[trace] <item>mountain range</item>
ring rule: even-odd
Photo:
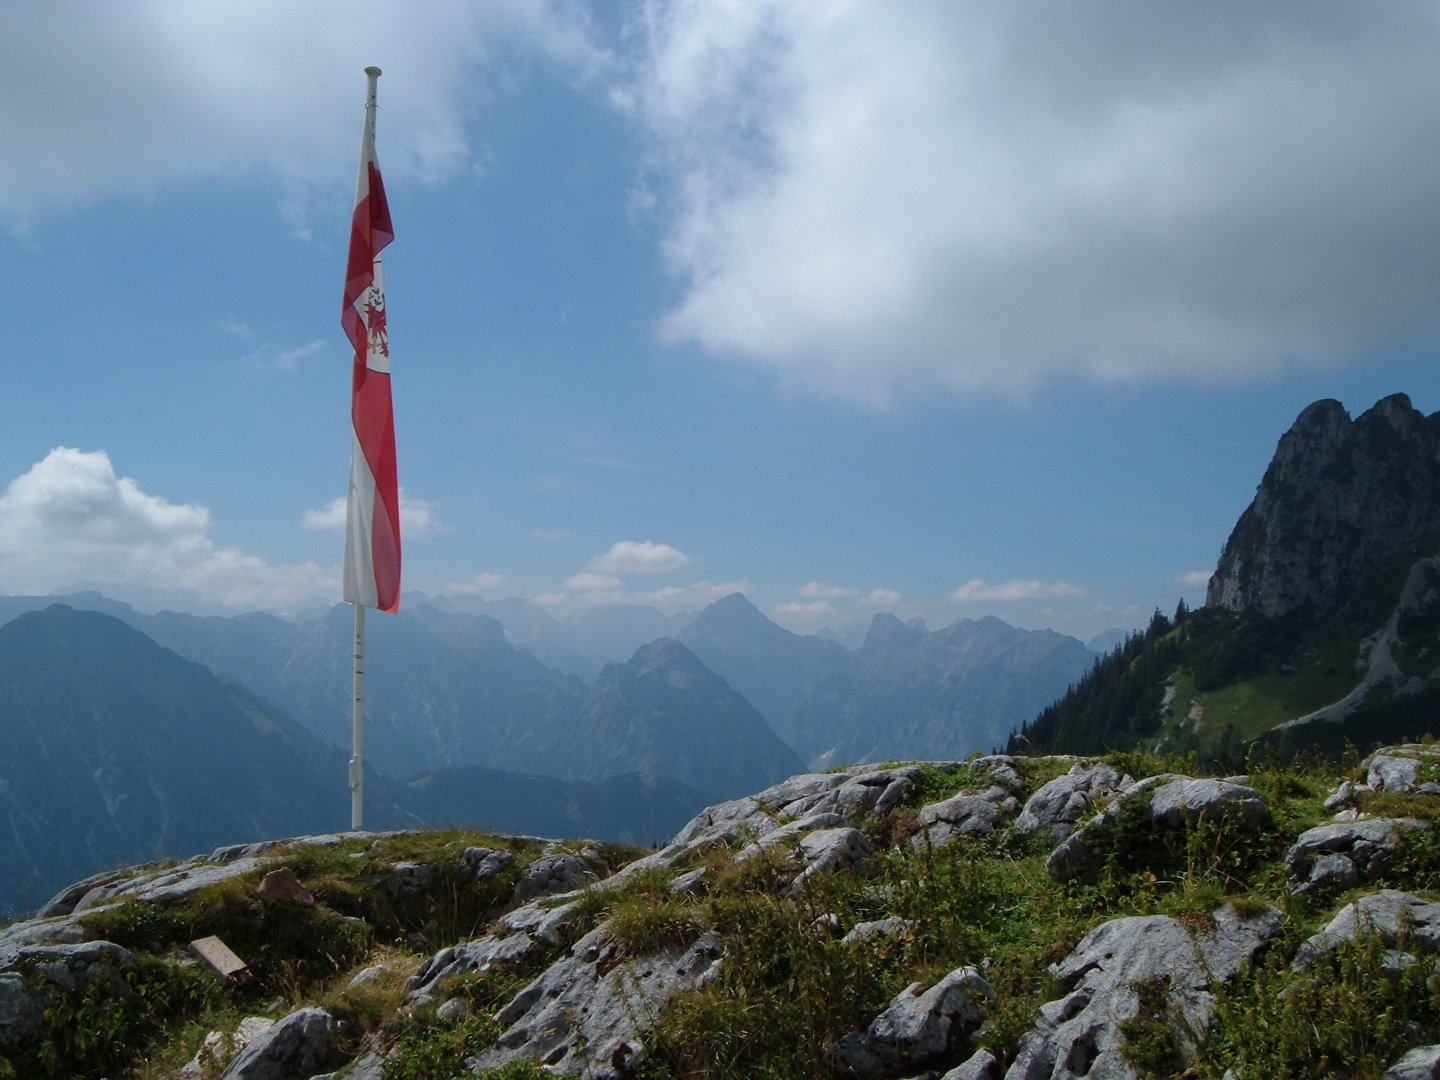
[[[799,636],[771,622],[739,592],[712,604],[678,635],[709,667],[753,702],[781,737],[813,766],[905,758],[960,759],[976,749],[998,746],[1020,724],[1033,717],[1086,673],[1096,656],[1078,640],[1049,630],[1025,631],[993,618],[963,619],[939,631],[930,631],[919,618],[906,623],[892,615],[876,614],[862,646],[854,652],[816,636]]]
[[[224,844],[338,830],[349,823],[346,755],[261,698],[165,648],[114,617],[59,605],[24,614],[0,628],[0,851],[0,912],[35,904],[63,883],[122,862],[185,855]],[[609,774],[595,785],[467,767],[427,773],[402,783],[370,769],[366,782],[366,825],[373,829],[461,823],[506,831],[642,842],[668,837],[710,798],[672,778]]]

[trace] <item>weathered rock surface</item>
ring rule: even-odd
[[[939,1080],[997,1080],[1000,1074],[1000,1061],[988,1050],[982,1048],[961,1064],[945,1073]]]
[[[1097,804],[1131,783],[1130,777],[1123,777],[1105,762],[1092,763],[1077,763],[1065,774],[1043,785],[1026,803],[1015,824],[1020,832],[1033,833],[1046,828],[1057,843],[1067,838],[1081,820],[1090,816],[1097,808]]]
[[[916,928],[916,922],[898,917],[889,917],[884,919],[858,923],[840,939],[843,944],[852,944],[876,938],[897,939],[912,935]]]
[[[630,1074],[644,1053],[644,1039],[664,1004],[677,994],[698,988],[717,971],[722,949],[718,934],[706,933],[688,947],[672,946],[643,957],[627,958],[604,924],[575,943],[570,956],[556,963],[522,991],[496,1015],[497,1022],[508,1028],[494,1045],[466,1063],[475,1073],[517,1062],[534,1062],[557,1074],[617,1080]]]
[[[1143,821],[1157,832],[1180,830],[1202,821],[1234,821],[1249,829],[1258,829],[1268,817],[1268,809],[1262,797],[1252,788],[1226,780],[1198,779],[1165,773],[1130,785],[1103,810],[1064,840],[1051,854],[1047,862],[1047,871],[1055,881],[1094,880],[1104,863],[1107,850],[1105,838],[1121,814],[1131,807],[1139,807]]]
[[[514,892],[514,900],[520,904],[539,897],[571,892],[595,881],[599,878],[585,860],[577,855],[563,852],[542,857],[530,865],[522,874]]]
[[[108,941],[92,941],[83,943],[40,946],[21,949],[16,959],[17,964],[31,969],[36,975],[63,990],[72,990],[78,987],[96,985],[105,986],[118,993],[129,994],[122,972],[134,964],[134,958],[129,950]]]
[[[1415,1048],[1406,1053],[1403,1057],[1388,1068],[1384,1075],[1384,1080],[1440,1080],[1440,1045],[1429,1045]]]
[[[230,1063],[221,1080],[292,1080],[312,1077],[325,1064],[335,1026],[333,1018],[322,1009],[306,1008],[290,1014],[255,1037]]]
[[[513,855],[507,851],[478,847],[469,847],[464,850],[462,857],[463,864],[472,872],[477,882],[483,882],[501,872],[514,861]]]
[[[918,851],[927,842],[933,846],[941,846],[958,835],[991,833],[1012,818],[1020,807],[1018,801],[1008,788],[995,785],[979,792],[964,791],[946,800],[923,807],[917,817],[922,828],[913,841]]]
[[[390,871],[380,877],[378,882],[393,899],[424,892],[430,889],[437,879],[438,870],[435,865],[403,862],[393,865]]]
[[[1365,574],[1400,553],[1433,546],[1440,537],[1440,418],[1421,414],[1402,393],[1384,398],[1353,421],[1339,401],[1323,400],[1306,407],[1281,439],[1250,506],[1243,512],[1225,546],[1207,589],[1207,605],[1255,609],[1268,616],[1281,616],[1304,606],[1323,616],[1348,603]]]
[[[1404,831],[1429,829],[1428,823],[1412,818],[1374,818],[1322,825],[1302,833],[1285,855],[1286,872],[1295,893],[1308,893],[1331,884],[1352,884],[1356,881],[1376,877],[1386,869]],[[1345,870],[1341,858],[1349,862],[1353,870]]]
[[[1387,946],[1405,945],[1412,950],[1428,954],[1440,949],[1440,904],[1401,891],[1385,890],[1361,898],[1344,906],[1324,929],[1307,940],[1297,952],[1292,965],[1296,971],[1306,969],[1323,955],[1367,932],[1376,933]]]
[[[903,991],[862,1031],[853,1031],[842,1037],[829,1054],[838,1073],[867,1080],[879,1080],[919,1068],[961,1048],[965,1039],[984,1019],[988,1008],[996,999],[995,991],[972,966],[954,970],[928,990],[918,981]]]
[[[1065,996],[1042,1006],[1034,1027],[1023,1036],[1005,1080],[1066,1080],[1084,1075],[1092,1080],[1135,1080],[1136,1075],[1123,1058],[1120,1024],[1137,1014],[1140,1002],[1134,983],[1164,978],[1170,1003],[1183,1019],[1186,1029],[1175,1032],[1187,1052],[1192,1052],[1189,1032],[1204,1033],[1213,1003],[1212,987],[1238,973],[1278,931],[1283,916],[1273,908],[1251,918],[1242,918],[1227,904],[1213,912],[1211,928],[1194,935],[1178,920],[1165,916],[1128,917],[1105,923],[1087,935],[1064,961],[1051,968],[1051,975],[1068,987]]]
[[[423,963],[414,976],[407,981],[407,1005],[431,1004],[436,999],[444,983],[460,975],[485,972],[515,963],[534,951],[538,944],[528,934],[521,932],[498,937],[493,935],[462,943],[440,951]]]
[[[0,972],[0,1050],[12,1049],[27,1043],[40,1035],[43,1024],[44,996],[27,986],[22,976],[16,972]]]
[[[265,1017],[251,1016],[242,1019],[233,1032],[208,1031],[196,1055],[175,1074],[177,1078],[201,1077],[208,1073],[213,1076],[216,1068],[223,1067],[229,1059],[274,1025],[275,1021]]]

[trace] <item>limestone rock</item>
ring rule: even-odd
[[[1440,535],[1440,424],[1418,412],[1403,393],[1384,398],[1353,422],[1339,401],[1321,400],[1306,407],[1281,439],[1252,504],[1243,512],[1226,543],[1207,589],[1207,605],[1256,610],[1273,618],[1307,606],[1323,617],[1348,603],[1365,574],[1399,553],[1432,548]]]
[[[902,938],[913,934],[918,925],[913,921],[897,917],[890,917],[884,919],[859,923],[841,938],[841,944],[851,944],[879,937],[894,939]]]
[[[1336,862],[1319,863],[1321,857],[1332,854],[1344,855],[1352,863],[1359,878],[1371,878],[1383,872],[1404,831],[1430,828],[1428,824],[1417,819],[1401,818],[1375,818],[1317,826],[1301,834],[1285,855],[1286,871],[1296,893],[1308,893],[1322,886],[1325,875],[1336,873]]]
[[[1381,753],[1370,758],[1365,784],[1373,790],[1401,793],[1410,792],[1417,784],[1422,762],[1416,758],[1408,756],[1398,756]]]
[[[485,881],[499,873],[515,860],[513,855],[507,851],[478,847],[470,847],[465,849],[462,855],[462,861],[466,868],[471,871],[477,883]]]
[[[390,896],[395,899],[428,891],[434,885],[438,872],[437,866],[430,864],[419,864],[407,862],[402,862],[393,865],[390,871],[379,878],[377,883],[381,885]]]
[[[471,1006],[466,998],[457,997],[448,999],[440,1005],[435,1014],[437,1019],[446,1023],[454,1023],[469,1017],[471,1013]]]
[[[1268,809],[1262,797],[1252,788],[1225,780],[1199,779],[1163,773],[1131,785],[1102,811],[1069,836],[1052,852],[1047,861],[1047,872],[1056,881],[1080,880],[1093,881],[1103,865],[1106,854],[1105,836],[1128,806],[1141,807],[1143,820],[1157,832],[1182,829],[1203,820],[1234,820],[1251,829],[1257,829],[1268,817]]]
[[[1386,1070],[1383,1080],[1440,1080],[1440,1044],[1413,1048]]]
[[[129,989],[122,972],[134,964],[134,956],[129,950],[108,941],[91,941],[86,943],[39,946],[20,950],[16,962],[29,966],[37,975],[63,990],[71,990],[84,986],[100,985],[120,994],[129,994]]]
[[[406,983],[407,1003],[413,1006],[434,1001],[441,986],[447,981],[463,974],[485,972],[515,963],[531,953],[537,946],[536,941],[523,932],[504,936],[491,935],[443,949],[428,959]]]
[[[0,1051],[16,1048],[38,1037],[41,1033],[43,1024],[44,996],[28,987],[19,972],[0,972]]]
[[[1397,890],[1385,890],[1360,898],[1342,908],[1326,927],[1306,941],[1298,950],[1292,966],[1297,971],[1306,969],[1323,955],[1354,939],[1361,932],[1375,932],[1390,947],[1404,940],[1411,949],[1430,954],[1440,949],[1440,904]]]
[[[919,851],[927,841],[933,846],[941,846],[957,835],[991,833],[1014,815],[1019,808],[1017,799],[1004,787],[994,785],[981,792],[961,792],[952,798],[923,807],[917,817],[922,828],[912,842]]]
[[[873,855],[874,847],[870,840],[857,829],[844,827],[818,830],[803,837],[800,842],[800,852],[804,865],[800,874],[791,882],[787,892],[794,893],[802,889],[806,881],[817,874],[860,866]]]
[[[1241,918],[1229,904],[1213,912],[1210,929],[1194,935],[1178,920],[1165,916],[1138,916],[1112,920],[1091,931],[1062,963],[1051,967],[1051,974],[1068,989],[1064,996],[1041,1007],[1034,1027],[1023,1035],[1005,1080],[1065,1080],[1082,1075],[1095,1080],[1135,1080],[1135,1072],[1123,1061],[1120,1024],[1137,1014],[1140,999],[1133,985],[1142,980],[1165,979],[1170,1003],[1185,1021],[1177,1034],[1188,1053],[1189,1032],[1204,1033],[1213,1003],[1212,987],[1238,973],[1279,930],[1282,914],[1272,908],[1252,918]]]
[[[295,906],[309,907],[315,905],[314,897],[303,885],[289,867],[282,867],[268,873],[256,889],[256,895],[264,899]]]
[[[998,1080],[1000,1073],[1000,1062],[989,1050],[980,1049],[960,1065],[943,1074],[940,1080]]]
[[[1033,833],[1046,829],[1057,844],[1069,836],[1079,821],[1091,815],[1099,801],[1112,795],[1129,781],[1104,762],[1077,763],[1065,774],[1045,784],[1028,800],[1015,824],[1022,833]]]
[[[923,983],[915,983],[899,994],[865,1030],[848,1032],[829,1052],[838,1073],[867,1080],[879,1080],[914,1070],[962,1047],[966,1036],[984,1020],[987,1006],[996,1000],[995,990],[971,967],[957,968],[927,990]]]
[[[177,1072],[178,1077],[201,1077],[208,1071],[214,1076],[213,1069],[223,1066],[230,1057],[242,1050],[258,1036],[270,1028],[275,1022],[266,1017],[250,1016],[242,1019],[232,1034],[214,1030],[208,1032],[195,1056]]]
[[[668,885],[668,890],[677,895],[698,893],[702,891],[708,872],[707,868],[703,866],[676,876]]]
[[[583,858],[569,853],[558,853],[538,859],[523,872],[515,888],[514,897],[515,901],[522,904],[535,898],[573,891],[597,880],[597,876]]]
[[[328,1055],[330,1039],[335,1029],[334,1019],[322,1009],[306,1008],[290,1014],[254,1038],[230,1063],[221,1080],[292,1080],[297,1077],[311,1078],[323,1066]]]
[[[644,957],[626,958],[603,924],[576,943],[569,956],[556,963],[522,991],[496,1015],[497,1022],[508,1028],[494,1045],[466,1063],[476,1073],[518,1062],[534,1062],[558,1074],[580,1074],[600,1080],[617,1080],[630,1074],[644,1053],[644,1039],[665,1003],[677,994],[697,989],[717,972],[722,950],[720,936],[708,932],[688,947],[670,946]]]

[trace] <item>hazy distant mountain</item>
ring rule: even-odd
[[[721,675],[765,716],[780,737],[807,757],[824,752],[828,745],[816,750],[794,722],[799,703],[816,694],[824,695],[837,676],[842,679],[853,661],[849,652],[837,642],[793,633],[772,622],[739,592],[708,605],[677,637],[713,671]]]
[[[709,671],[683,692],[672,686],[665,708],[678,722],[663,734],[658,733],[659,712],[628,728],[635,741],[625,742],[614,729],[594,745],[598,758],[585,756],[597,717],[608,715],[592,701],[615,703],[614,687],[601,676],[591,691],[576,678],[546,667],[528,651],[509,644],[499,623],[490,616],[443,612],[421,603],[392,616],[373,614],[367,621],[367,761],[393,777],[469,765],[591,782],[634,771],[669,776],[712,794],[723,794],[736,775],[771,777],[778,739],[762,722],[761,734],[712,754],[708,726],[718,706],[711,682],[724,684]],[[163,612],[150,616],[92,594],[75,600],[105,607],[166,647],[236,682],[288,713],[326,741],[347,748],[350,741],[350,673],[351,608],[338,604],[323,619],[301,626],[259,612],[227,618]],[[799,769],[799,762],[785,750],[785,771],[778,780]],[[683,772],[669,770],[668,761],[685,762]]]
[[[598,779],[638,765],[641,772],[672,777],[726,799],[761,789],[804,770],[794,751],[777,737],[756,709],[677,640],[661,639],[639,649],[627,664],[608,666],[597,681],[580,714],[568,749],[582,778]]]
[[[1125,641],[1131,632],[1117,628],[1112,628],[1101,632],[1086,642],[1086,648],[1093,653],[1100,655],[1106,654]]]
[[[349,824],[346,756],[267,703],[107,615],[57,605],[16,618],[0,629],[0,912],[42,903],[59,886],[120,862],[195,854],[221,844],[341,829]],[[705,804],[707,797],[675,781],[623,776],[588,785],[480,769],[436,771],[404,785],[372,772],[367,777],[367,825],[375,829],[420,824],[466,824],[518,832],[642,841],[667,837]]]
[[[976,748],[988,749],[1003,742],[1011,731],[1057,698],[1089,669],[1094,657],[1080,641],[1051,631],[1022,631],[992,617],[962,621],[932,633],[919,619],[906,625],[892,615],[875,615],[863,646],[853,654],[832,641],[793,634],[774,624],[738,593],[707,607],[680,636],[706,664],[754,702],[776,731],[812,765],[920,757],[962,757]]]

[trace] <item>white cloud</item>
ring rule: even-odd
[[[326,342],[322,339],[316,339],[303,346],[288,348],[280,347],[267,343],[254,350],[244,359],[255,368],[292,372],[296,370],[300,359],[313,355],[325,347]]]
[[[794,601],[781,603],[770,607],[769,616],[777,621],[792,620],[804,620],[813,621],[842,619],[841,613],[827,600],[817,600],[813,601]]]
[[[1063,582],[1047,583],[1032,579],[1015,579],[994,585],[977,578],[967,582],[950,593],[948,598],[957,603],[994,602],[1010,602],[1079,597],[1085,595],[1083,590]]]
[[[307,531],[343,531],[346,523],[347,504],[345,496],[339,496],[320,508],[305,511],[300,524],[301,529]]]
[[[787,381],[880,403],[899,385],[936,383],[1017,393],[1074,373],[1106,380],[1248,378],[1289,363],[1346,360],[1396,343],[1440,338],[1440,299],[1427,284],[1440,276],[1440,214],[1430,181],[1440,170],[1440,19],[1431,0],[1190,6],[1136,2],[936,4],[923,0],[853,0],[838,4],[797,4],[771,0],[649,0],[633,25],[640,50],[632,84],[617,97],[649,135],[649,168],[639,202],[658,207],[666,255],[687,292],[661,326],[663,338],[771,366]]]
[[[571,592],[600,593],[619,596],[623,589],[623,583],[619,578],[590,571],[582,571],[570,577],[565,583],[565,589]]]
[[[1213,571],[1197,570],[1182,573],[1175,576],[1172,580],[1175,584],[1197,589],[1207,586],[1210,579],[1213,575]]]
[[[667,586],[657,590],[632,594],[624,602],[653,606],[670,613],[682,609],[693,610],[706,606],[724,597],[737,592],[744,593],[750,591],[752,587],[748,580],[742,579],[737,581],[721,582],[700,581],[687,586]]]
[[[107,454],[60,447],[10,483],[0,498],[0,588],[12,592],[48,592],[80,580],[195,592],[205,600],[231,607],[291,610],[318,597],[338,594],[338,571],[312,563],[275,565],[233,549],[215,547],[210,511],[195,504],[173,504],[161,496],[146,494],[134,479],[117,476]]]
[[[858,596],[857,590],[836,586],[827,582],[813,581],[801,587],[798,591],[799,595],[808,600],[828,600]]]
[[[447,584],[444,591],[449,594],[470,595],[478,595],[502,587],[509,581],[504,575],[492,572],[483,572],[476,575],[467,581]]]
[[[903,599],[902,594],[895,590],[886,588],[875,588],[866,593],[860,598],[862,603],[879,608],[892,608],[900,604]]]
[[[402,540],[421,538],[447,530],[435,516],[436,503],[412,497],[402,485],[400,489],[400,516]],[[304,511],[299,527],[306,531],[344,531],[347,509],[345,496],[339,496],[320,508]]]
[[[388,171],[435,179],[453,174],[472,161],[463,125],[487,94],[487,79],[507,49],[553,58],[582,77],[600,70],[606,57],[592,45],[588,14],[576,0],[449,0],[409,7],[373,0],[319,0],[304,4],[223,0],[200,4],[177,0],[95,5],[76,0],[6,5],[0,47],[0,161],[0,216],[18,220],[50,207],[83,204],[118,193],[142,193],[168,183],[204,175],[265,176],[283,187],[286,210],[300,229],[313,184],[340,191],[353,180],[363,101],[365,64],[381,65],[381,160]]]
[[[615,543],[607,552],[592,559],[586,569],[609,575],[663,574],[672,572],[688,564],[691,559],[670,545],[648,541],[623,541]]]

